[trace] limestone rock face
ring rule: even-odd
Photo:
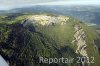
[[[81,54],[83,56],[88,57],[87,50],[86,51],[87,47],[86,40],[85,41],[86,36],[84,31],[81,27],[80,25],[75,25],[74,29],[75,28],[74,40],[72,42],[76,44],[77,46],[76,52],[77,54]]]
[[[66,21],[68,21],[69,17],[61,16],[56,16],[58,17],[55,16],[51,17],[53,16],[43,15],[34,15],[32,16],[31,16],[26,19],[26,23],[24,23],[24,27],[26,25],[28,25],[26,24],[30,22],[34,24],[35,22],[35,24],[39,24],[43,26],[48,25],[57,24],[55,23],[60,23],[62,25],[66,24]]]

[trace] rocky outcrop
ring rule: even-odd
[[[75,30],[74,39],[72,42],[72,43],[77,45],[76,53],[79,54],[81,54],[83,56],[88,57],[87,51],[87,47],[86,40],[85,41],[86,37],[85,32],[84,31],[81,27],[80,25],[76,25],[74,26]]]
[[[55,16],[41,15],[34,15],[29,17],[23,22],[22,23],[24,26],[31,22],[31,23],[35,24],[33,23],[38,24],[39,24],[43,26],[48,25],[46,26],[51,25],[53,25],[58,23],[62,25],[66,24],[66,22],[69,18],[70,17],[60,16]]]

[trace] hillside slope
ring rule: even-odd
[[[91,62],[91,57],[94,57],[94,61],[92,61],[96,63],[85,63],[85,66],[99,66],[100,59],[99,56],[99,52],[95,42],[99,37],[98,38],[98,33],[93,29],[89,27],[83,23],[78,20],[72,18],[67,16],[58,15],[42,14],[24,15],[13,18],[6,16],[0,18],[1,22],[0,23],[0,44],[0,53],[4,58],[10,65],[11,66],[48,66],[81,66],[84,64],[82,63],[77,63],[77,58],[78,56],[83,57],[83,56],[87,58],[89,57]],[[59,58],[63,57],[68,58],[74,58],[76,59],[72,62],[74,63],[54,63],[50,64],[44,63],[39,63],[39,57],[52,58]]]

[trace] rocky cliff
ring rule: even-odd
[[[74,39],[72,42],[73,43],[76,45],[77,45],[76,53],[81,54],[83,56],[88,57],[87,50],[87,49],[86,36],[84,31],[80,25],[78,24],[74,26],[75,30]]]
[[[70,17],[60,16],[56,16],[42,15],[33,15],[28,17],[27,18],[24,22],[21,23],[24,25],[24,26],[28,24],[28,23],[39,24],[43,26],[47,26],[59,23],[62,25],[67,23],[66,22],[69,18]]]

